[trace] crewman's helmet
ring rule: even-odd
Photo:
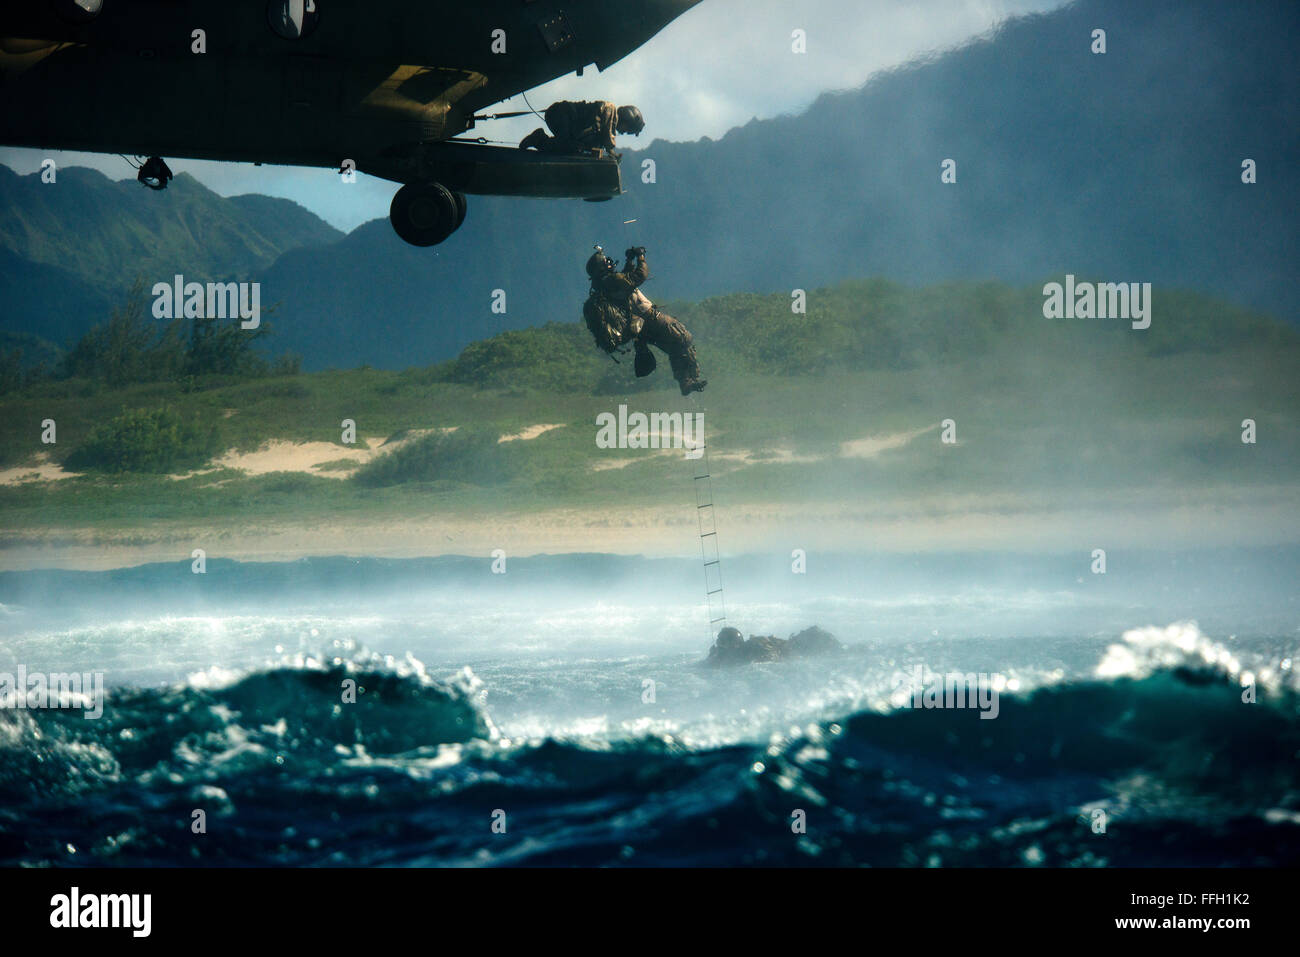
[[[593,281],[617,268],[616,263],[598,250],[587,260],[586,269],[589,278]]]
[[[743,634],[738,630],[730,625],[721,629],[717,636],[716,643],[719,648],[727,649],[739,647],[744,644]]]
[[[617,109],[616,133],[638,135],[645,129],[645,122],[641,111],[634,106],[622,106]]]

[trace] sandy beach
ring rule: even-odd
[[[1102,510],[1096,500],[1074,507],[1024,502],[1013,496],[963,496],[912,502],[771,504],[718,504],[717,523],[722,553],[850,551],[959,551],[980,549],[1057,552],[1074,550],[1268,545],[1300,542],[1300,490],[1255,490],[1249,500],[1231,501],[1209,494],[1181,496],[1177,502],[1137,493]],[[511,556],[587,552],[668,557],[700,554],[695,505],[684,502],[680,508],[603,509],[557,508],[531,512],[496,511],[402,516],[346,514],[307,524],[269,521],[255,526],[159,522],[132,528],[67,528],[9,533],[0,552],[0,571],[47,568],[98,570],[156,562],[189,561],[193,549],[202,548],[208,557],[252,561],[284,561],[310,556],[341,555],[397,558],[448,555],[489,555],[497,548]]]

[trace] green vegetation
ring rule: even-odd
[[[129,410],[95,430],[66,460],[66,466],[74,471],[133,472],[164,473],[201,467],[218,451],[216,427],[201,422],[197,414],[188,420],[165,408],[155,410],[135,409]]]
[[[212,318],[154,320],[150,315],[142,281],[137,280],[124,304],[113,311],[107,322],[95,325],[53,364],[42,354],[35,365],[24,356],[24,343],[7,346],[0,354],[0,395],[56,380],[74,380],[84,387],[118,389],[142,383],[177,382],[192,391],[204,377],[255,378],[270,375],[294,375],[300,370],[297,358],[286,354],[272,364],[258,354],[253,345],[272,332],[270,324],[263,320],[255,330],[244,330],[237,319],[224,323]]]
[[[948,283],[916,289],[879,279],[850,281],[831,288],[810,291],[806,315],[793,315],[788,295],[734,294],[697,303],[669,303],[664,307],[691,328],[708,374],[802,376],[847,371],[915,369],[974,359],[1012,346],[1050,362],[1053,355],[1078,352],[1095,356],[1132,354],[1161,356],[1251,347],[1266,349],[1294,347],[1300,339],[1295,330],[1267,316],[1180,290],[1158,290],[1158,321],[1137,335],[1121,320],[1044,320],[1040,287],[1015,288],[996,283]],[[662,375],[642,385],[633,378],[628,360],[618,367],[594,349],[582,324],[575,321],[504,333],[468,346],[457,359],[437,367],[436,378],[483,387],[531,388],[548,391],[578,389],[599,394],[625,393],[637,388],[672,387]]]
[[[350,471],[356,468],[357,464],[355,460],[348,458],[340,458],[319,463],[315,465],[315,469],[319,472]]]
[[[595,416],[618,407],[671,412],[704,410],[720,501],[873,501],[922,494],[1110,495],[1142,490],[1296,485],[1300,447],[1300,334],[1266,317],[1189,294],[1156,289],[1154,324],[1143,333],[1109,320],[1046,321],[1038,288],[1016,289],[995,284],[948,284],[915,290],[874,279],[809,292],[807,316],[791,314],[789,297],[741,295],[666,307],[692,328],[710,387],[701,397],[681,398],[663,361],[657,374],[643,381],[599,352],[580,323],[553,323],[476,342],[455,359],[427,368],[280,374],[265,366],[226,361],[244,348],[197,351],[171,329],[133,325],[121,316],[96,333],[77,374],[24,383],[0,401],[0,468],[34,467],[43,455],[83,477],[0,486],[0,508],[11,531],[83,526],[135,529],[154,522],[312,521],[325,514],[399,515],[470,509],[570,507],[651,508],[691,501],[689,469],[677,455],[595,447]],[[226,469],[175,479],[226,451],[251,451],[272,440],[334,443],[339,455],[321,454],[314,473],[251,475]],[[876,454],[847,453],[843,443],[895,432],[921,436]],[[947,417],[958,421],[958,443],[936,454],[936,424]],[[391,444],[362,466],[343,456],[385,439]],[[1249,416],[1268,440],[1243,447],[1239,422]],[[181,361],[185,355],[227,356],[196,375]],[[48,417],[58,421],[58,445],[41,445],[39,424]],[[532,439],[500,441],[538,424],[559,425]],[[357,423],[357,444],[342,443],[343,420]]]
[[[455,359],[438,367],[438,379],[484,388],[530,388],[558,392],[575,389],[588,392],[593,376],[611,361],[594,349],[589,333],[580,322],[561,323],[553,322],[538,328],[505,332],[486,340],[472,343]]]
[[[498,431],[480,426],[445,432],[437,432],[419,437],[401,446],[392,452],[374,459],[358,471],[353,479],[360,485],[372,488],[391,486],[411,482],[429,482],[442,481],[494,485],[506,481],[510,476],[511,454],[508,444],[500,443]]]
[[[0,332],[0,397],[51,377],[51,372],[62,359],[62,352],[55,346],[30,334],[7,332]]]

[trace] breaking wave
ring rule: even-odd
[[[1188,623],[1130,631],[1102,657],[1093,678],[1046,685],[1002,698],[996,721],[965,710],[864,710],[777,733],[768,740],[692,749],[668,732],[617,739],[510,740],[492,726],[480,681],[468,671],[437,681],[417,660],[301,658],[242,674],[206,671],[175,687],[115,690],[98,722],[71,711],[0,711],[0,863],[38,865],[824,864],[921,865],[1287,865],[1300,861],[1300,702],[1291,661],[1244,661]],[[341,701],[349,682],[355,682],[355,704]]]

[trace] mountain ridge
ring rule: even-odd
[[[1300,307],[1290,293],[1300,234],[1293,212],[1300,204],[1300,79],[1289,67],[1288,37],[1300,32],[1300,6],[1259,2],[1246,18],[1208,0],[1156,0],[1136,7],[1114,0],[1085,0],[1057,10],[1014,18],[964,45],[876,74],[863,88],[824,92],[802,113],[751,121],[715,139],[679,144],[661,140],[623,154],[625,195],[609,204],[471,196],[466,226],[440,247],[405,247],[379,219],[323,243],[302,241],[242,277],[261,281],[264,303],[278,302],[274,349],[300,352],[308,369],[360,363],[389,368],[438,361],[493,333],[575,318],[588,289],[581,265],[596,242],[617,253],[626,245],[646,245],[654,278],[645,290],[655,300],[696,300],[733,292],[811,289],[870,274],[913,285],[960,279],[994,279],[1018,285],[1077,275],[1194,289],[1300,324]],[[1090,53],[1091,30],[1101,24],[1107,30],[1108,52]],[[1242,158],[1256,160],[1259,182],[1241,183]],[[943,160],[956,160],[956,184],[939,181]],[[641,182],[643,160],[655,162],[655,183]],[[251,215],[258,199],[223,200]],[[506,294],[506,312],[493,311],[499,289]],[[33,316],[16,329],[39,333]]]

